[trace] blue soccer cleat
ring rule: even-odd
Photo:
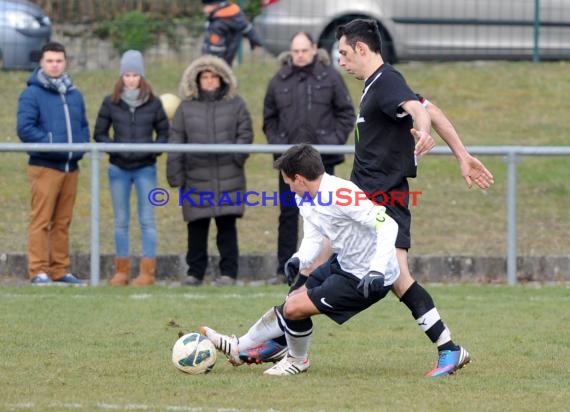
[[[426,374],[426,376],[433,377],[438,377],[451,375],[471,361],[470,355],[462,346],[457,350],[450,350],[440,351],[438,360],[435,368]]]
[[[272,340],[268,340],[260,345],[240,352],[239,357],[244,363],[251,364],[260,364],[268,362],[274,363],[279,361],[284,358],[287,353],[287,347],[280,344]]]

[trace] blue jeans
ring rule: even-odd
[[[141,228],[143,257],[156,258],[156,250],[157,236],[154,213],[154,207],[148,200],[148,195],[151,190],[156,187],[156,165],[149,166],[131,170],[123,169],[114,165],[110,164],[108,170],[109,184],[114,214],[114,222],[116,257],[130,257],[129,231],[130,215],[130,202],[131,188],[134,183],[136,192],[139,223]]]

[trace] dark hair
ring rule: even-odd
[[[149,100],[155,97],[151,86],[149,82],[145,78],[141,76],[140,80],[139,89],[140,90],[139,95],[139,99],[143,100],[147,98],[147,95]],[[117,103],[121,100],[121,96],[124,89],[124,84],[121,76],[116,82],[111,96],[111,100],[113,103]]]
[[[199,71],[196,77],[196,85],[199,93],[203,92],[200,86],[200,79],[203,73],[208,72],[212,73],[219,78],[220,82],[220,86],[218,90],[220,92],[217,96],[216,100],[220,99],[226,94],[228,89],[229,89],[229,85],[225,81],[221,74],[212,68],[206,68]]]
[[[274,168],[282,172],[288,177],[293,179],[296,174],[300,175],[311,181],[315,180],[325,173],[325,170],[320,153],[315,148],[308,144],[303,143],[294,146],[289,149],[274,162]]]
[[[49,42],[45,44],[44,44],[41,50],[40,56],[40,60],[44,57],[44,53],[47,52],[61,52],[63,53],[65,58],[67,58],[67,56],[65,48],[61,43],[55,42]]]
[[[355,19],[344,25],[338,26],[336,32],[336,39],[340,40],[341,37],[345,36],[346,43],[349,44],[352,49],[355,49],[356,42],[361,42],[366,44],[372,52],[380,54],[382,45],[380,32],[376,21],[369,19]]]
[[[310,41],[311,45],[314,45],[315,43],[314,38],[308,33],[304,31],[300,31],[293,34],[290,39],[290,43],[292,43],[292,42],[296,37],[301,35],[305,37]]]

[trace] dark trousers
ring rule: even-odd
[[[239,253],[236,224],[236,216],[221,216],[215,218],[217,229],[216,243],[220,256],[219,268],[222,276],[228,276],[235,279],[237,278]],[[208,235],[211,218],[204,218],[187,223],[188,235],[188,248],[186,256],[186,262],[189,266],[188,275],[193,276],[199,279],[203,279],[205,274],[208,263]]]
[[[278,181],[279,182],[280,210],[278,230],[278,241],[277,256],[278,264],[276,274],[283,274],[286,261],[297,251],[298,237],[298,224],[299,210],[294,201],[294,193],[290,192],[289,185],[286,185],[280,172],[279,174]],[[333,175],[335,165],[325,165],[325,169],[326,173]],[[284,193],[289,193],[283,199],[282,197]]]

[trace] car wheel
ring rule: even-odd
[[[338,67],[339,56],[338,49],[338,41],[336,38],[336,28],[341,25],[358,18],[369,18],[366,16],[346,16],[330,24],[325,30],[319,41],[319,47],[324,48],[330,55],[334,65]],[[394,52],[391,38],[379,22],[378,24],[380,30],[382,45],[382,56],[384,60],[389,63],[396,63],[396,57]]]

